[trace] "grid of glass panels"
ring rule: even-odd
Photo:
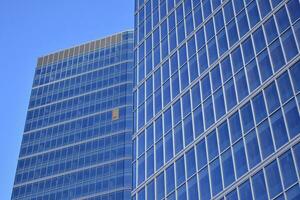
[[[300,126],[298,88],[300,73],[296,69],[300,68],[299,58],[300,36],[300,4],[298,0],[282,1],[242,1],[176,0],[160,0],[136,1],[135,17],[134,122],[133,153],[133,199],[163,199],[192,199],[196,196],[206,199],[222,196],[239,180],[251,173],[253,169],[261,165],[295,140],[299,140]]]
[[[121,33],[122,41],[91,52],[86,52],[78,56],[67,58],[45,66],[41,66],[36,68],[34,81],[18,163],[12,195],[12,199],[71,199],[75,198],[106,199],[130,199],[131,183],[131,148],[132,126],[132,99],[133,35],[132,30]],[[118,112],[117,120],[113,120],[113,111]]]

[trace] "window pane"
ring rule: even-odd
[[[252,100],[255,117],[256,123],[257,124],[260,122],[267,116],[265,104],[263,96],[264,95],[260,92],[259,94],[255,96]]]
[[[281,170],[283,181],[284,187],[285,189],[292,185],[293,183],[297,181],[297,176],[296,172],[292,155],[290,150],[288,151],[279,157],[279,162]]]
[[[232,153],[231,154],[231,149],[229,149],[221,155],[222,163],[222,169],[224,180],[224,187],[225,187],[231,184],[235,179],[233,164]]]
[[[234,190],[230,192],[230,193],[226,195],[226,200],[238,200],[237,191],[235,188]]]
[[[300,197],[300,191],[299,184],[297,184],[291,188],[287,191],[287,198],[288,200],[299,199]]]
[[[243,129],[244,133],[248,132],[254,125],[253,117],[252,112],[251,105],[249,101],[248,103],[241,108],[241,116],[243,127]]]
[[[300,62],[297,62],[297,63],[293,65],[290,69],[290,72],[292,79],[295,91],[295,93],[300,91],[300,80],[299,76],[300,72]]]
[[[243,140],[241,140],[233,146],[234,156],[235,162],[235,166],[237,178],[241,177],[243,174],[247,172],[247,163],[245,155],[244,145],[243,144]]]
[[[271,121],[273,133],[273,136],[275,141],[275,145],[277,149],[279,148],[288,141],[288,138],[284,121],[282,114],[281,109],[277,111],[271,116]]]
[[[260,84],[260,82],[257,66],[256,60],[252,60],[246,67],[246,70],[248,79],[248,83],[250,91],[251,92],[257,88]]]
[[[230,144],[229,134],[227,122],[226,121],[222,123],[218,128],[218,134],[220,149],[221,152],[227,148]]]
[[[270,129],[269,124],[267,120],[265,120],[260,126],[259,124],[258,131],[258,135],[261,149],[263,158],[265,159],[267,157],[272,153],[274,152],[274,147],[272,138]]]
[[[184,64],[180,70],[181,87],[181,91],[187,87],[189,83],[188,72],[187,64]]]
[[[163,146],[162,140],[160,140],[160,141],[156,143],[156,153],[155,151],[156,155],[156,170],[157,170],[162,166],[164,161]]]
[[[231,110],[232,107],[236,105],[237,102],[236,97],[234,85],[234,83],[233,79],[230,79],[225,85],[225,94],[227,107],[227,111]]]
[[[256,1],[252,1],[248,6],[247,8],[247,12],[249,17],[249,20],[251,28],[252,28],[258,23],[260,19],[257,6],[257,2]]]
[[[182,151],[183,145],[183,141],[182,130],[181,123],[177,125],[174,130],[175,144],[175,151],[176,155],[181,149]]]
[[[263,52],[258,55],[258,64],[262,82],[263,82],[269,78],[272,74],[273,73],[272,70],[271,64],[269,56],[267,49],[266,48]]]
[[[287,61],[289,61],[293,58],[298,54],[298,52],[294,36],[292,31],[290,27],[282,36],[282,40],[284,51]]]
[[[242,68],[243,64],[242,56],[240,47],[237,48],[233,51],[231,55],[232,63],[234,71],[235,72],[236,72],[240,69]]]
[[[165,156],[166,162],[170,160],[173,156],[173,143],[172,132],[169,132],[165,137]]]
[[[202,95],[203,100],[207,98],[211,93],[210,79],[208,75],[204,76],[206,77],[203,77],[201,81]]]
[[[268,108],[269,114],[273,112],[274,110],[278,108],[280,104],[279,102],[279,98],[277,92],[276,86],[274,82],[272,82],[265,90],[265,95]]]
[[[223,82],[227,81],[232,75],[232,71],[231,66],[230,57],[228,56],[224,58],[221,62],[221,67],[223,79]]]
[[[236,76],[236,81],[237,91],[239,102],[243,100],[248,94],[248,90],[245,74],[244,69],[242,69]]]
[[[207,167],[205,168],[204,169],[200,171],[199,178],[200,192],[200,196],[202,200],[209,200],[211,195],[209,179],[209,175],[208,172]]]
[[[157,193],[156,194],[156,198],[159,200],[163,198],[164,196],[165,191],[164,184],[164,173],[162,172],[156,179],[156,189]]]
[[[215,92],[214,97],[214,101],[216,116],[216,120],[217,120],[225,114],[225,106],[224,102],[223,91],[221,87],[219,90]]]
[[[289,21],[285,7],[282,7],[282,8],[278,10],[275,14],[276,21],[279,29],[280,34],[281,33],[290,25],[289,22]]]
[[[189,91],[188,91],[183,95],[182,100],[182,105],[184,109],[182,109],[183,113],[183,118],[191,112],[191,108],[190,95]]]
[[[233,20],[228,24],[227,29],[227,31],[229,42],[230,47],[234,45],[237,42],[238,38],[237,28],[236,25],[235,20]]]
[[[299,114],[298,112],[296,103],[294,99],[292,99],[289,103],[284,106],[284,112],[286,119],[287,127],[289,132],[290,138],[293,138],[300,133],[300,119]]]
[[[263,200],[267,200],[268,198],[265,182],[264,178],[263,171],[260,171],[252,177],[252,183],[254,195],[255,199]]]
[[[195,133],[195,137],[199,136],[202,132],[203,134],[204,129],[203,120],[202,112],[202,108],[200,105],[194,112],[194,123]]]
[[[172,77],[172,98],[174,99],[179,93],[179,77],[177,71]]]
[[[217,193],[218,193],[223,189],[222,182],[220,167],[219,159],[215,159],[210,165],[210,172],[211,178],[212,184],[211,182],[212,188],[212,193],[214,197]]]
[[[177,160],[176,161],[176,185],[178,186],[185,181],[185,171],[184,158],[183,156]]]
[[[153,174],[154,170],[154,150],[152,146],[147,152],[147,177],[151,176]]]
[[[205,125],[206,129],[211,126],[214,122],[214,113],[213,108],[212,99],[210,96],[204,103],[204,111],[205,121]]]
[[[267,183],[269,191],[270,197],[271,198],[273,198],[282,191],[282,187],[279,173],[278,166],[276,160],[275,160],[265,168]]]
[[[193,148],[187,152],[186,155],[186,160],[187,170],[188,168],[187,173],[187,178],[190,178],[196,171],[195,153],[194,148]]]
[[[198,170],[205,166],[207,163],[207,157],[206,152],[205,139],[202,139],[196,146],[197,156]]]
[[[288,2],[287,7],[288,5],[288,9],[291,19],[291,21],[294,22],[298,19],[300,18],[300,12],[299,14],[300,5],[299,1],[295,0],[292,0]]]
[[[189,116],[187,116],[184,120],[184,132],[185,142],[185,146],[186,146],[192,142],[193,140],[193,129],[192,118],[190,114]]]
[[[147,199],[154,199],[155,197],[155,192],[154,181],[151,181],[147,186]]]
[[[239,28],[240,37],[244,36],[249,30],[249,27],[246,14],[245,10],[242,11],[242,12],[238,14],[237,18],[238,28],[239,26],[238,30]]]
[[[274,69],[275,72],[279,70],[285,63],[285,62],[283,54],[279,40],[278,39],[273,43],[271,44],[270,48],[270,52],[273,65]]]
[[[179,100],[174,103],[172,109],[173,107],[173,126],[177,124],[181,119],[181,109],[180,100]]]
[[[189,180],[188,183],[188,195],[190,200],[197,199],[198,199],[198,189],[197,180],[197,176],[195,176]]]
[[[243,184],[239,186],[239,193],[240,199],[247,200],[251,200],[253,199],[251,189],[250,181],[248,179],[247,181],[243,183]]]
[[[174,166],[173,164],[167,168],[166,171],[166,190],[167,194],[174,190],[175,186],[174,171]]]
[[[201,100],[200,90],[199,83],[195,84],[192,88],[192,99],[193,109],[194,109],[200,104]]]
[[[263,18],[270,12],[271,8],[270,4],[268,0],[267,1],[263,0],[259,1],[258,2],[259,7],[261,14],[262,18]]]
[[[216,132],[214,131],[212,132],[207,136],[208,150],[209,159],[210,161],[217,156],[218,156],[218,147],[217,149],[218,145],[217,141]]]
[[[211,73],[212,87],[214,92],[218,87],[220,87],[222,83],[221,84],[222,79],[221,81],[220,70],[219,65],[218,65],[213,69],[212,69]]]
[[[268,44],[269,44],[278,36],[275,24],[274,18],[272,17],[270,18],[269,18],[267,22],[264,23],[264,27],[266,34]]]
[[[238,112],[235,112],[229,119],[229,124],[231,136],[232,143],[233,143],[238,139],[241,137],[242,133],[241,129],[240,120]]]
[[[261,161],[259,149],[256,133],[255,129],[246,136],[246,143],[247,155],[249,163],[249,167],[252,168],[256,165]]]

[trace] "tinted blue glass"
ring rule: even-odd
[[[189,180],[188,183],[188,193],[189,199],[198,199],[198,187],[197,180],[197,176],[195,176]]]
[[[188,49],[188,57],[190,58],[194,55],[196,51],[195,40],[195,36],[192,36],[191,39],[189,39],[187,43]]]
[[[289,21],[287,13],[285,7],[282,7],[282,8],[278,10],[275,14],[275,18],[279,29],[279,32],[282,33],[289,25]]]
[[[234,156],[235,160],[235,165],[236,173],[237,177],[239,177],[243,175],[243,174],[247,172],[247,163],[246,159],[244,146],[243,144],[243,140],[238,141],[233,147]]]
[[[248,79],[248,83],[250,91],[251,92],[257,88],[260,84],[260,81],[257,67],[256,60],[252,60],[246,67],[246,70]]]
[[[213,21],[211,18],[205,25],[206,37],[206,41],[209,41],[215,34]]]
[[[267,49],[265,49],[265,50],[261,52],[258,56],[258,64],[261,77],[262,82],[263,82],[271,76],[273,72],[272,73],[272,69],[269,56]],[[263,43],[262,41],[261,43]]]
[[[231,54],[232,59],[232,63],[234,71],[235,72],[236,72],[243,66],[243,62],[242,57],[241,50],[239,47],[235,49]]]
[[[192,142],[193,140],[193,128],[192,119],[191,115],[188,115],[184,120],[184,130],[185,146],[186,146]]]
[[[169,166],[166,170],[166,190],[167,194],[174,190],[175,186],[175,181],[174,176],[175,178],[174,171],[174,166],[173,164]]]
[[[263,120],[267,115],[265,104],[264,100],[263,95],[264,94],[260,93],[259,94],[255,96],[252,100],[254,113],[256,124],[257,124]]]
[[[221,69],[223,78],[223,82],[224,82],[229,79],[232,75],[232,70],[231,66],[230,57],[228,56],[224,58],[221,62]]]
[[[294,99],[291,100],[291,101],[287,103],[284,107],[284,113],[286,118],[286,122],[290,137],[290,138],[294,138],[296,136],[300,133],[300,122],[299,124],[300,119],[299,112],[298,112],[296,103]]]
[[[156,118],[155,125],[155,140],[156,142],[161,138],[163,134],[162,123],[162,117],[160,116],[157,120]]]
[[[228,25],[227,32],[228,30],[228,33],[229,45],[232,46],[237,42],[238,38],[237,29],[236,25],[235,20],[232,20]]]
[[[138,156],[139,156],[144,153],[145,149],[145,134],[143,131],[138,137]]]
[[[196,145],[197,157],[198,170],[205,166],[207,163],[207,159],[205,139],[203,139]]]
[[[253,38],[255,46],[256,53],[260,52],[264,47],[266,47],[265,39],[264,36],[263,31],[261,27],[259,27],[253,34]]]
[[[151,181],[147,186],[147,199],[154,199],[155,197],[155,192],[154,181]]]
[[[292,1],[289,1],[287,5],[290,16],[292,22],[294,22],[298,19],[300,18],[300,13],[298,12],[300,8],[300,4],[299,1],[295,0],[290,0]]]
[[[172,132],[169,132],[165,137],[165,160],[166,162],[170,160],[173,156],[173,145]]]
[[[164,106],[168,104],[169,103],[171,99],[170,88],[170,82],[169,80],[165,82],[163,86],[163,104]]]
[[[207,141],[208,151],[209,160],[211,160],[217,156],[218,156],[218,148],[217,148],[218,146],[216,132],[215,131],[211,132],[207,137]]]
[[[272,16],[266,23],[265,21],[264,27],[266,34],[268,44],[269,44],[278,36],[277,31],[275,24],[274,18]]]
[[[216,120],[217,120],[225,114],[225,106],[224,102],[223,91],[221,87],[219,90],[215,92],[214,97],[214,101],[216,116]]]
[[[220,149],[221,153],[224,150],[230,145],[230,141],[228,127],[227,123],[226,121],[222,123],[218,128],[218,134]]]
[[[165,189],[164,184],[164,173],[162,172],[156,179],[156,198],[159,200],[163,198],[164,196]]]
[[[170,59],[171,73],[172,74],[176,71],[178,70],[178,60],[177,53],[174,53],[171,57]]]
[[[288,138],[286,128],[282,114],[281,110],[277,110],[271,117],[271,121],[273,133],[274,141],[275,141],[275,145],[278,149],[279,148],[288,141]]]
[[[194,17],[195,25],[196,27],[200,25],[203,21],[202,16],[201,5],[198,5],[194,10]],[[194,5],[195,7],[195,4]]]
[[[181,91],[187,87],[189,83],[188,70],[187,64],[185,64],[181,67],[180,72],[180,78],[181,82],[180,80],[181,84]]]
[[[183,112],[183,117],[184,117],[191,112],[191,108],[190,95],[189,91],[185,93],[182,98],[182,104],[184,109],[182,110]]]
[[[300,191],[299,184],[297,184],[291,188],[287,191],[287,199],[291,200],[295,199],[299,199],[300,197]]]
[[[275,83],[273,81],[265,90],[265,95],[268,108],[269,114],[273,112],[276,108],[278,108],[280,104],[279,99],[277,92]]]
[[[200,171],[199,178],[200,191],[200,195],[201,199],[205,200],[209,200],[211,195],[210,187],[209,176],[208,172],[207,167],[205,168],[204,169]]]
[[[180,22],[177,27],[178,39],[178,44],[180,44],[185,38],[185,32],[184,23],[182,22]]]
[[[262,200],[267,200],[268,198],[265,182],[263,172],[264,171],[260,171],[252,177],[252,181],[253,191],[255,199]]]
[[[248,90],[245,74],[244,69],[242,69],[236,76],[236,80],[237,92],[239,101],[242,101],[248,94]]]
[[[292,155],[290,150],[288,151],[279,157],[279,162],[281,170],[283,182],[284,188],[288,188],[290,186],[295,182],[297,181],[297,176],[295,167]]]
[[[249,31],[249,27],[246,14],[245,10],[242,11],[242,12],[238,14],[237,19],[238,28],[240,35],[241,38],[243,36]]]
[[[176,161],[176,185],[178,186],[185,181],[185,171],[184,158],[183,156],[177,160]]]
[[[221,81],[220,70],[219,65],[218,65],[213,69],[211,71],[211,75],[212,85],[213,91],[214,91],[221,86],[221,83],[222,79]]]
[[[217,36],[218,46],[219,54],[220,56],[228,50],[228,45],[227,43],[226,32],[224,28],[223,30],[219,32]]]
[[[297,63],[293,65],[290,69],[290,72],[292,80],[294,86],[295,92],[299,92],[300,90],[300,79],[298,77],[300,73],[300,62],[297,62]]]
[[[196,32],[197,46],[198,50],[202,48],[203,47],[205,43],[205,39],[204,32],[203,28],[201,28]]]
[[[225,19],[227,24],[232,18],[233,18],[234,14],[233,10],[232,1],[229,1],[224,7]]]
[[[271,58],[273,65],[274,69],[273,69],[275,72],[279,70],[285,63],[285,62],[281,46],[279,40],[277,39],[276,41],[271,44],[270,48],[270,52]]]
[[[138,159],[138,184],[139,184],[145,180],[145,157],[144,155],[142,156]]]
[[[151,176],[153,174],[154,170],[154,149],[152,146],[147,152],[147,177]]]
[[[222,165],[222,170],[224,181],[224,187],[225,187],[231,184],[235,179],[234,171],[233,162],[232,156],[231,149],[229,149],[221,155]]]
[[[243,184],[239,186],[239,195],[240,199],[247,200],[251,200],[253,199],[251,189],[250,181],[248,179],[247,181],[243,183]]]
[[[156,152],[155,150],[156,156],[156,170],[157,170],[163,165],[164,159],[163,147],[163,143],[161,139],[160,142],[159,140],[156,144]]]
[[[194,112],[194,127],[195,137],[199,136],[204,130],[203,119],[202,112],[202,108],[200,105]]]
[[[252,114],[252,110],[250,102],[249,102],[241,108],[241,116],[243,127],[243,129],[244,133],[248,132],[254,125],[253,116]]]
[[[186,185],[184,184],[178,188],[177,193],[178,199],[186,200],[187,198],[186,189]]]
[[[275,160],[265,168],[267,184],[268,186],[270,197],[271,198],[275,197],[278,194],[282,191],[282,187],[279,173],[278,166],[276,160]]]
[[[198,68],[197,57],[195,54],[189,61],[189,70],[190,80],[191,82],[197,78],[198,76]]]
[[[216,33],[217,32],[223,28],[224,26],[224,19],[223,14],[221,9],[220,11],[219,11],[215,14],[214,19],[216,29]]]
[[[200,90],[199,83],[196,83],[192,88],[192,99],[193,109],[195,108],[200,104],[201,100]]]
[[[211,93],[211,89],[209,75],[206,75],[201,81],[202,92],[202,96],[203,100],[207,98]]]
[[[207,53],[206,49],[204,46],[198,53],[199,62],[200,74],[208,68]]]
[[[204,103],[204,109],[205,123],[205,127],[207,128],[211,126],[214,122],[214,113],[213,108],[212,99],[210,96]]]
[[[171,114],[171,110],[170,108],[168,109],[164,112],[164,133],[168,132],[171,128],[172,126],[172,119]]]
[[[280,76],[277,80],[279,92],[281,98],[281,102],[284,103],[289,99],[292,97],[293,93],[290,80],[287,72],[286,72]]]
[[[155,71],[154,76],[154,87],[155,91],[157,89],[161,86],[161,74],[160,67],[159,69]]]
[[[246,136],[246,144],[247,154],[249,165],[250,169],[251,168],[258,164],[261,160],[259,150],[257,138],[255,129]]]
[[[195,153],[194,148],[193,148],[187,152],[186,155],[186,165],[188,170],[187,171],[187,178],[189,178],[196,172],[196,168]]]
[[[181,119],[181,111],[180,100],[176,101],[173,105],[173,125],[177,124]]]
[[[205,19],[210,15],[211,11],[211,4],[210,0],[203,0],[203,4],[202,2],[203,7],[204,19]]]
[[[147,127],[146,131],[147,137],[147,148],[151,146],[152,145],[153,145],[154,138],[153,129],[153,124],[151,124],[151,125]]]
[[[178,153],[181,149],[182,151],[183,146],[183,142],[182,129],[181,124],[179,124],[175,127],[174,132],[175,148],[175,153]]]
[[[162,66],[162,72],[163,82],[164,82],[170,77],[169,68],[169,64],[167,60]]]
[[[282,36],[282,40],[284,51],[287,61],[289,61],[293,58],[298,54],[298,52],[296,44],[291,28],[289,28]]]
[[[248,5],[247,9],[247,13],[249,18],[249,21],[251,28],[255,26],[260,20],[259,13],[258,14],[257,2],[255,1],[253,1]]]
[[[244,7],[244,2],[242,1],[237,0],[233,0],[234,5],[235,9],[235,13],[239,13]]]
[[[184,44],[179,50],[179,61],[181,67],[187,60],[186,45]]]
[[[237,190],[235,188],[234,190],[230,192],[230,193],[226,195],[226,200],[238,200]]]
[[[267,120],[265,120],[258,128],[258,135],[260,143],[261,150],[263,158],[265,158],[269,156],[270,154],[274,152],[274,147],[272,138],[270,129],[269,124]]]
[[[215,159],[210,165],[211,184],[212,186],[212,194],[213,196],[220,192],[223,188],[221,176],[220,166],[219,159]],[[201,185],[200,186],[201,188]]]
[[[180,87],[179,84],[179,76],[177,72],[173,74],[172,79],[172,96],[173,100],[179,93],[179,89]]]
[[[146,82],[146,95],[147,97],[152,94],[153,90],[153,81],[152,76],[148,78]]]
[[[208,46],[209,60],[209,64],[215,63],[213,62],[217,59],[218,55],[217,50],[215,37],[213,38],[208,42]]]
[[[258,3],[260,11],[262,18],[263,18],[270,12],[271,8],[269,1],[270,0],[262,0],[258,1]]]
[[[236,95],[234,85],[233,79],[230,79],[225,85],[225,94],[227,105],[227,111],[229,111],[232,107],[236,105],[237,101],[236,99]]]
[[[238,139],[241,137],[242,133],[240,122],[239,114],[240,113],[236,112],[229,118],[229,124],[231,136],[232,143],[233,143]]]

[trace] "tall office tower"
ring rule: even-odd
[[[221,0],[135,0],[135,53],[134,112],[133,162],[133,187],[132,196],[134,200],[153,199],[202,199],[274,199],[300,199],[299,183],[300,179],[300,118],[299,114],[300,100],[300,0]]]
[[[38,59],[27,116],[12,196],[13,199],[51,200],[56,199],[97,199],[104,200],[117,199],[129,199],[131,190],[131,173],[132,105],[133,31],[126,31],[101,39],[45,56]]]

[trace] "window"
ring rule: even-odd
[[[232,73],[231,64],[229,56],[225,57],[221,62],[221,67],[223,79],[223,82],[227,81],[232,75]]]
[[[207,69],[208,68],[207,53],[206,49],[204,46],[198,53],[198,57],[199,63],[200,73],[204,72],[206,68]]]
[[[174,172],[174,166],[173,164],[167,168],[166,171],[166,184],[167,182],[166,187],[167,185],[166,190],[167,194],[168,194],[172,191],[173,191],[175,187]]]
[[[173,143],[172,132],[169,132],[165,137],[165,158],[166,162],[170,160],[173,156]]]
[[[277,39],[276,41],[271,44],[270,49],[271,59],[273,64],[274,70],[275,72],[279,70],[285,63],[284,57],[283,54],[279,40]]]
[[[213,38],[208,42],[208,46],[209,60],[209,64],[211,65],[218,57],[218,55],[217,50],[215,37]]]
[[[240,37],[242,37],[249,31],[249,27],[246,14],[245,10],[244,10],[238,14],[237,18],[238,28],[239,26],[238,30],[239,28]]]
[[[182,183],[185,181],[185,171],[184,158],[183,156],[177,160],[176,161],[176,185],[177,187]]]
[[[243,127],[243,129],[244,133],[248,132],[254,125],[253,117],[252,112],[251,105],[249,101],[248,103],[241,108],[241,116]]]
[[[172,98],[174,99],[179,93],[179,77],[177,72],[173,74],[172,79]]]
[[[204,103],[204,111],[205,121],[205,125],[206,129],[211,126],[214,122],[214,112],[213,108],[212,99],[210,96]]]
[[[277,111],[271,116],[271,121],[273,133],[274,141],[275,141],[275,145],[277,149],[279,148],[288,141],[288,138],[284,121],[282,114],[281,109]]]
[[[173,125],[176,125],[181,119],[181,110],[180,99],[178,100],[174,103],[172,107],[173,111]]]
[[[190,113],[191,111],[190,95],[189,91],[188,91],[183,95],[182,100],[182,105],[184,109],[182,110],[183,112],[183,117],[184,117]]]
[[[250,169],[254,167],[256,165],[261,161],[259,149],[256,133],[256,131],[254,130],[247,135],[246,136],[246,143],[247,155],[249,163],[249,165]]]
[[[225,187],[231,184],[235,179],[233,164],[232,154],[231,153],[231,149],[229,149],[221,155],[222,163],[222,169],[224,180],[224,187]]]
[[[239,47],[235,49],[231,54],[232,63],[234,71],[235,72],[239,71],[239,69],[241,69],[243,65],[242,54],[241,55],[241,50]]]
[[[194,148],[193,148],[187,152],[186,155],[186,165],[188,170],[187,171],[187,178],[189,178],[196,172],[196,168],[195,155]]]
[[[228,47],[226,35],[225,29],[221,29],[223,30],[219,32],[217,36],[218,46],[219,54],[220,56],[224,54],[228,49]]]
[[[225,114],[225,106],[224,102],[223,91],[221,87],[219,90],[215,92],[214,97],[214,101],[216,116],[216,120],[217,120]]]
[[[198,196],[198,192],[197,177],[195,176],[189,180],[188,183],[188,193],[189,199],[194,199],[196,198],[197,200]]]
[[[165,191],[164,182],[164,173],[162,172],[156,179],[156,188],[157,194],[156,192],[156,197],[158,200],[163,199]]]
[[[138,185],[144,181],[145,179],[145,157],[144,155],[142,156],[138,159]]]
[[[282,36],[282,40],[284,51],[287,61],[289,61],[298,54],[298,52],[295,40],[291,28],[289,28]]]
[[[157,170],[163,165],[164,161],[163,146],[162,140],[161,140],[157,142],[156,145],[156,170]]]
[[[222,123],[218,128],[218,134],[220,149],[221,152],[227,148],[228,146],[229,148],[230,142],[228,127],[227,123],[226,121]]]
[[[154,150],[152,146],[147,152],[147,177],[151,176],[153,174],[154,170]]]
[[[260,123],[267,115],[266,110],[265,104],[264,100],[263,95],[264,94],[260,93],[259,94],[255,96],[252,100],[255,117],[256,124]]]
[[[268,108],[269,114],[273,112],[274,110],[278,108],[280,104],[279,102],[279,98],[277,93],[276,86],[274,82],[272,82],[265,90],[265,95]]]
[[[144,130],[138,137],[138,156],[142,155],[144,153],[145,149],[145,135]]]
[[[284,7],[280,7],[282,8],[278,10],[275,14],[276,21],[279,29],[279,32],[282,33],[289,25],[289,21],[285,7],[283,6]]]
[[[292,1],[289,1],[287,5],[290,16],[292,23],[293,23],[298,19],[300,18],[300,12],[299,14],[300,5],[299,1],[295,0],[290,0]]]
[[[271,65],[270,60],[267,49],[263,50],[258,56],[258,64],[261,77],[262,82],[263,82],[269,78],[272,74],[272,69]],[[261,43],[263,43],[262,41]]]
[[[246,200],[251,200],[253,199],[251,189],[250,181],[248,179],[247,181],[240,185],[239,188],[239,195],[241,199]]]
[[[263,31],[261,27],[260,27],[253,33],[253,37],[255,46],[256,53],[260,52],[262,49],[266,47],[266,45],[264,37]]]
[[[271,8],[269,1],[267,1],[261,0],[263,1],[258,1],[259,8],[261,13],[261,17],[263,18],[270,12]]]
[[[178,199],[186,200],[187,199],[186,192],[186,185],[184,184],[178,188],[177,193]]]
[[[238,39],[238,35],[236,25],[235,20],[233,20],[228,24],[227,28],[229,43],[230,47],[234,45],[237,41]]]
[[[209,41],[215,34],[213,21],[212,17],[205,25],[206,37],[206,41]]]
[[[232,107],[236,105],[237,102],[236,97],[234,85],[233,79],[230,79],[225,85],[225,94],[227,105],[227,111],[229,111]]]
[[[214,131],[210,133],[207,137],[208,154],[209,158],[210,161],[214,159],[219,154],[218,150],[218,146],[216,134],[216,133],[215,129]]]
[[[224,26],[224,19],[223,14],[221,9],[220,11],[219,11],[215,14],[214,19],[216,30],[216,32],[219,32]]]
[[[248,79],[248,83],[250,91],[251,92],[257,88],[260,84],[260,81],[257,67],[256,60],[252,60],[246,67],[246,70]]]
[[[153,145],[154,136],[153,133],[153,124],[152,124],[148,126],[146,130],[147,138],[147,148],[151,146],[152,145]]]
[[[179,50],[179,61],[181,67],[185,62],[186,64],[187,59],[186,46],[185,44],[181,46]]]
[[[265,168],[267,183],[269,191],[270,197],[271,198],[273,198],[282,191],[282,187],[279,173],[278,166],[276,160],[271,163]]]
[[[208,170],[207,171],[207,167],[202,170],[201,170],[199,174],[200,196],[202,200],[209,200],[211,196],[210,186]]]
[[[205,146],[205,139],[202,139],[196,146],[197,156],[198,170],[204,167],[207,163],[206,147]]]
[[[182,130],[181,123],[177,125],[174,130],[175,144],[175,151],[176,155],[181,149],[182,151],[183,145],[183,141]]]
[[[157,142],[162,136],[163,129],[162,128],[162,118],[160,115],[160,117],[156,119],[155,124],[155,141]]]
[[[192,99],[193,109],[194,109],[200,104],[201,100],[200,90],[199,83],[196,83],[192,88]]]
[[[221,86],[221,82],[220,69],[218,64],[214,69],[211,70],[211,75],[212,85],[213,91],[214,91]]]
[[[166,133],[171,129],[172,125],[171,109],[170,107],[169,109],[167,109],[164,113],[164,133]]]
[[[193,140],[193,130],[192,119],[191,115],[188,115],[184,120],[184,130],[185,146],[186,146],[192,142]]]
[[[159,88],[161,85],[161,76],[160,67],[159,69],[155,71],[154,76],[154,86],[155,90]]]
[[[241,71],[237,73],[236,77],[236,81],[237,91],[239,102],[241,102],[248,94],[248,90],[245,74],[244,69],[241,70]]]
[[[270,154],[274,152],[274,147],[272,138],[270,129],[269,124],[267,120],[265,120],[260,126],[259,124],[258,131],[258,135],[260,143],[261,151],[262,151],[262,155],[264,159],[270,155]]]
[[[237,200],[238,198],[237,194],[237,190],[235,188],[234,190],[230,192],[230,193],[226,195],[226,200]]]
[[[297,63],[293,65],[290,69],[290,72],[293,83],[295,89],[295,93],[300,91],[300,79],[298,77],[300,73],[300,62],[297,62]]]
[[[211,89],[209,75],[206,75],[201,81],[202,93],[202,97],[204,101],[211,93]]]
[[[231,136],[232,143],[233,143],[240,138],[242,134],[241,127],[240,123],[239,114],[240,113],[236,112],[229,118],[229,124]]]
[[[284,103],[293,96],[293,93],[289,77],[287,72],[286,72],[283,74],[277,79],[278,87],[281,99],[282,104]]]
[[[288,151],[279,157],[279,162],[281,170],[283,180],[283,184],[285,189],[292,185],[293,183],[297,181],[297,177],[296,170],[294,164],[293,158],[290,150]]]
[[[147,199],[155,199],[155,192],[154,181],[151,181],[147,186]]]
[[[297,106],[295,101],[293,98],[291,101],[287,103],[284,107],[284,113],[286,118],[286,122],[290,137],[291,138],[293,138],[300,133],[300,122],[299,124],[300,119],[299,114],[297,110]]]
[[[215,159],[210,165],[211,184],[212,188],[212,192],[213,196],[214,196],[220,192],[223,188],[221,176],[220,166],[219,159]],[[201,188],[201,183],[200,186]]]
[[[202,132],[203,134],[204,129],[203,120],[202,112],[202,108],[200,105],[194,112],[194,125],[195,133],[195,137],[199,136]]]
[[[234,16],[233,8],[232,4],[232,1],[229,1],[224,7],[225,19],[227,24]]]
[[[180,70],[180,74],[181,86],[181,91],[185,89],[188,85],[189,84],[188,69],[187,64],[184,64]]]
[[[189,61],[189,70],[190,80],[191,82],[197,78],[198,76],[198,70],[197,57],[195,54]]]
[[[265,183],[263,171],[262,170],[260,171],[252,177],[252,182],[254,197],[255,199],[266,200],[268,199],[268,196]]]
[[[198,50],[202,48],[205,44],[205,42],[204,29],[203,28],[199,29],[196,33],[197,45]],[[197,17],[199,17],[198,15]]]
[[[247,11],[248,15],[251,28],[253,28],[260,20],[260,19],[257,7],[257,3],[256,1],[252,1],[247,7]]]
[[[243,140],[238,141],[233,147],[235,163],[235,166],[237,178],[241,177],[243,174],[247,172],[247,163],[245,153],[243,142]]]

